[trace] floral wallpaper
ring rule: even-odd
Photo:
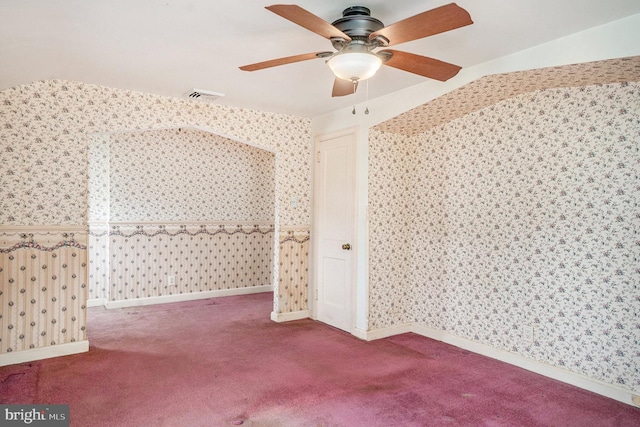
[[[116,89],[78,82],[59,80],[49,80],[11,88],[0,92],[0,162],[7,167],[0,175],[0,223],[7,225],[44,225],[48,224],[81,225],[87,223],[88,140],[93,134],[186,127],[199,127],[271,150],[276,153],[275,179],[280,223],[294,225],[308,225],[310,220],[311,166],[310,120],[304,118],[222,106]],[[294,207],[289,202],[293,196],[298,200]]]
[[[108,222],[110,217],[110,143],[111,135],[104,133],[102,134],[93,134],[88,136],[88,200],[88,221],[94,225],[99,222],[104,223]]]
[[[407,323],[413,321],[411,310],[411,285],[410,280],[411,262],[411,223],[412,211],[409,202],[404,196],[409,191],[412,181],[407,172],[414,154],[411,145],[407,143],[404,135],[369,132],[369,153],[375,157],[375,164],[370,164],[369,177],[369,210],[370,214],[369,231],[369,242],[371,249],[369,259],[370,277],[376,280],[370,280],[369,295],[370,306],[369,327],[373,329]]]
[[[414,322],[640,392],[640,327],[637,316],[640,311],[640,281],[638,231],[640,222],[640,82],[538,90],[506,99],[411,137],[371,131],[369,202],[371,229],[371,330],[406,322],[408,311]],[[391,276],[385,263],[396,265],[399,243],[410,245],[409,261]],[[534,340],[530,343],[524,333],[524,325],[534,326]],[[404,303],[402,309],[390,305],[389,301]],[[404,186],[397,184],[403,175],[408,183]]]
[[[227,107],[63,80],[47,80],[0,91],[0,164],[0,225],[12,235],[34,226],[48,228],[82,226],[85,233],[89,221],[101,223],[127,217],[142,220],[167,212],[197,221],[204,217],[206,207],[198,203],[198,195],[186,191],[168,196],[167,191],[175,192],[174,182],[164,181],[150,189],[141,181],[172,154],[180,166],[180,177],[207,184],[202,192],[222,193],[224,203],[238,209],[253,222],[258,218],[308,229],[310,221],[311,191],[311,150],[310,121],[300,117]],[[109,263],[102,257],[91,266],[69,263],[64,271],[77,279],[65,285],[68,293],[83,305],[78,323],[84,327],[84,305],[87,300],[87,282],[91,275],[92,297],[108,297]],[[189,150],[162,154],[162,147],[169,151],[172,138],[148,140],[147,136],[166,135],[159,131],[181,128],[210,156],[223,156],[229,164],[216,172],[213,164],[205,164]],[[231,139],[275,152],[275,165],[268,185],[262,180],[269,156],[250,149],[235,153],[227,152],[222,140],[209,134],[225,135],[225,144]],[[242,196],[235,199],[227,197],[229,183],[226,178],[238,173],[248,179]],[[107,251],[108,243],[99,239],[105,224],[95,224],[85,245]],[[142,143],[150,150],[136,149],[136,155],[129,158],[118,150],[118,142],[123,148]],[[47,315],[57,319],[65,318],[60,304],[53,304]],[[27,288],[31,279],[21,274],[14,282],[17,289]],[[33,341],[35,348],[61,343],[65,340]],[[233,168],[236,160],[254,163],[242,171]],[[25,316],[36,316],[37,307],[26,305]],[[219,208],[206,213],[229,217],[228,211]],[[161,196],[164,190],[167,204],[162,204],[148,196]],[[145,203],[153,211],[147,216],[137,203]],[[273,265],[277,265],[278,253],[274,250],[269,252]],[[267,206],[275,201],[278,213],[276,218]],[[250,204],[259,208],[250,215],[245,208]],[[125,190],[135,193],[136,200],[124,195]],[[3,315],[9,312],[9,305],[0,305]],[[191,210],[181,210],[180,205],[187,201]],[[3,280],[1,292],[6,294],[8,284]],[[112,161],[118,175],[110,174]],[[207,131],[206,137],[190,128]],[[276,297],[273,310],[277,310],[280,299]],[[274,284],[278,273],[271,268]],[[177,136],[178,142],[185,142],[187,137]],[[89,169],[89,161],[98,167]],[[127,181],[118,180],[126,173]],[[65,241],[61,238],[52,247]],[[112,153],[112,138],[116,143]],[[145,133],[135,131],[158,131]]]
[[[274,221],[274,180],[275,162],[273,153],[209,133],[190,129],[173,129],[160,131],[119,133],[111,135],[109,151],[110,163],[110,221]]]
[[[302,311],[308,309],[309,289],[309,251],[310,229],[298,228],[281,229],[279,239],[279,281],[278,292],[276,296],[279,301],[278,308],[276,314]]]
[[[407,136],[420,134],[435,126],[441,125],[475,111],[521,94],[549,88],[590,86],[595,84],[616,83],[640,80],[640,56],[631,57],[589,62],[485,76],[376,126],[376,130],[400,134]]]

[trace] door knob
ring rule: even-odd
[[[343,244],[342,247],[343,250],[349,250],[351,249],[351,245],[347,243],[348,244]]]

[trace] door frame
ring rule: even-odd
[[[358,236],[358,189],[359,179],[358,175],[359,139],[358,127],[354,126],[339,131],[316,135],[313,142],[312,162],[313,184],[312,209],[312,226],[313,234],[311,252],[311,276],[309,294],[309,307],[312,319],[317,320],[318,311],[317,307],[319,284],[319,262],[321,254],[319,249],[320,243],[319,235],[315,234],[318,230],[319,206],[318,197],[320,184],[318,174],[319,146],[323,141],[351,135],[351,142],[354,155],[352,164],[353,172],[353,194],[352,231],[351,240],[353,249],[350,284],[351,290],[351,317],[349,333],[355,334],[356,329],[357,303],[357,271],[358,261],[361,252],[365,248],[360,248]]]

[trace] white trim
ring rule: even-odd
[[[357,126],[355,136],[356,140],[355,153],[355,193],[356,191],[354,226],[355,235],[354,240],[356,244],[354,261],[355,285],[355,327],[364,330],[368,329],[369,321],[370,292],[369,279],[369,263],[370,245],[368,209],[369,201],[368,193],[369,189],[369,130],[365,127]]]
[[[358,329],[357,327],[353,329],[352,334],[353,335],[361,340],[370,341],[370,339],[368,339],[368,332],[364,330],[360,329]]]
[[[588,377],[582,374],[573,372],[563,368],[551,365],[514,353],[496,348],[445,332],[413,323],[395,326],[387,328],[369,331],[355,330],[354,335],[361,339],[372,340],[389,337],[395,335],[410,332],[439,341],[479,354],[498,360],[559,381],[572,385],[633,406],[640,406],[640,398],[631,390]],[[638,403],[634,404],[634,398]]]
[[[103,227],[108,227],[109,225],[109,221],[105,220],[91,220],[93,221],[88,221],[87,224],[90,227],[94,227],[98,228]]]
[[[412,327],[414,326],[411,324],[402,324],[380,329],[365,331],[361,329],[355,328],[352,335],[364,340],[369,341],[390,337],[396,335],[413,332]]]
[[[286,313],[279,313],[271,312],[271,320],[279,323],[297,320],[305,319],[310,318],[310,310],[302,310],[294,312]]]
[[[319,226],[321,208],[318,196],[322,192],[320,178],[320,170],[317,166],[321,147],[320,143],[343,137],[350,136],[349,148],[352,152],[352,166],[354,170],[352,174],[351,193],[350,197],[352,198],[351,233],[349,240],[353,248],[350,263],[351,274],[349,286],[351,287],[351,302],[349,323],[350,327],[347,331],[352,328],[356,328],[366,320],[362,318],[361,311],[362,301],[357,300],[360,294],[358,286],[361,282],[358,275],[359,269],[359,261],[367,251],[363,248],[367,245],[359,240],[358,217],[359,211],[358,197],[361,193],[357,186],[363,182],[359,179],[358,172],[362,170],[358,167],[359,140],[360,132],[358,126],[351,126],[343,129],[327,133],[315,135],[313,139],[312,161],[313,193],[311,206],[312,214],[312,223],[311,230],[314,234],[310,250],[310,266],[309,308],[313,313],[313,319],[322,321],[322,314],[319,308],[319,294],[321,290],[320,269],[321,259],[324,254],[321,252],[322,231]]]
[[[92,298],[87,300],[86,307],[106,306],[107,302],[107,298]]]
[[[113,309],[140,306],[189,301],[219,297],[242,295],[269,292],[274,292],[271,285],[261,286],[220,290],[182,294],[168,295],[144,298],[122,300],[116,301],[107,301],[105,305],[106,309]]]
[[[567,383],[586,390],[632,405],[633,391],[595,379],[590,378],[582,374],[572,372],[566,369],[544,363],[518,354],[495,348],[441,331],[415,324],[412,327],[412,332],[430,338],[489,357],[508,363],[550,378]]]
[[[307,224],[303,224],[305,225],[281,225],[280,228],[280,232],[294,231],[295,233],[296,231],[303,232],[308,232],[311,228],[311,226]]]
[[[89,340],[83,340],[85,341],[74,342],[25,350],[6,353],[0,355],[0,366],[4,366],[22,363],[56,357],[64,356],[81,353],[89,351]]]

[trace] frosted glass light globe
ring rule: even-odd
[[[373,76],[382,65],[382,61],[379,57],[372,53],[366,52],[347,52],[338,54],[328,60],[328,64],[335,76],[341,79],[353,81],[363,81]]]

